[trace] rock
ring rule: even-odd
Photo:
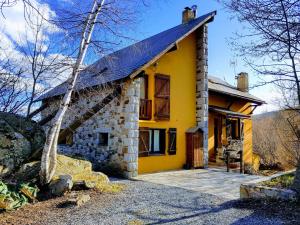
[[[44,145],[45,139],[45,134],[42,128],[36,122],[32,121],[20,116],[9,113],[0,112],[0,178],[10,175],[15,169],[19,167],[25,162],[27,162],[34,158],[33,156],[38,157],[40,156],[41,150]]]
[[[53,178],[54,180],[58,178],[60,176],[66,174],[72,176],[72,179],[74,186],[75,189],[93,189],[103,185],[103,184],[107,184],[109,183],[109,179],[108,178],[104,173],[92,171],[92,166],[91,162],[85,160],[72,158],[67,156],[62,155],[58,155],[58,159],[57,166],[55,174]]]
[[[65,194],[66,192],[71,191],[71,190],[73,186],[72,176],[67,174],[65,175],[60,175],[58,179],[55,179],[50,182],[49,187],[51,194],[55,195],[56,196],[61,196]]]
[[[41,165],[40,161],[32,161],[34,162],[27,163],[22,165],[18,171],[14,174],[15,179],[20,182],[28,182],[35,183],[38,181],[39,177],[40,165]]]
[[[77,197],[76,201],[76,205],[79,207],[83,205],[90,200],[90,195],[86,194],[81,194]]]
[[[73,158],[63,155],[58,154],[57,157],[57,164],[56,171],[54,177],[54,178],[60,176],[58,175],[68,174],[72,176],[79,175],[79,176],[85,174],[91,173],[92,169],[92,165],[91,162],[84,160]]]

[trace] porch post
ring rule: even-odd
[[[196,118],[197,126],[203,130],[203,135],[204,163],[203,161],[204,167],[208,167],[208,43],[207,28],[207,24],[204,24],[197,30],[196,37],[197,38],[196,43],[197,56],[196,61]]]

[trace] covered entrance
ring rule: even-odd
[[[244,120],[250,118],[250,116],[237,112],[231,111],[226,109],[213,106],[209,106],[209,117],[211,117],[212,123],[209,128],[214,130],[210,133],[211,145],[209,149],[209,161],[210,165],[222,166],[226,166],[228,171],[231,169],[239,169],[242,174],[243,172],[243,168],[244,138]]]

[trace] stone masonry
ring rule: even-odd
[[[208,167],[208,43],[207,28],[206,24],[202,26],[197,30],[197,36],[196,47],[197,51],[196,70],[196,118],[197,126],[203,130],[203,138],[204,160],[204,167]]]
[[[64,154],[81,156],[91,161],[95,168],[101,169],[106,168],[106,171],[110,169],[118,170],[118,173],[129,179],[137,175],[138,167],[138,129],[140,84],[138,79],[126,81],[122,85],[122,92],[120,96],[116,98],[88,120],[83,123],[73,134],[73,141],[72,145],[59,145],[59,152]],[[62,129],[66,127],[76,118],[78,118],[90,108],[94,105],[99,102],[108,94],[112,92],[113,86],[100,90],[96,90],[80,96],[78,101],[70,106],[65,116],[63,122]],[[104,146],[100,144],[100,134],[104,133],[108,136],[108,143]],[[52,102],[52,111],[58,103]],[[47,110],[48,114],[51,110]]]

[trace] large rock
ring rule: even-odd
[[[19,167],[25,162],[27,162],[34,158],[33,155],[38,156],[44,144],[45,140],[45,135],[43,129],[35,122],[14,114],[0,112],[0,178],[11,174],[15,169]]]
[[[71,176],[72,176],[72,180],[74,184],[83,184],[87,188],[97,188],[95,187],[100,186],[103,184],[107,184],[109,181],[108,177],[103,173],[99,172],[96,172],[92,171],[92,166],[91,162],[85,160],[77,159],[62,155],[58,155],[57,160],[57,166],[55,174],[53,178],[53,180],[55,180],[59,178],[59,176],[67,174]]]
[[[91,162],[84,160],[73,158],[63,155],[57,154],[57,165],[55,173],[53,177],[50,185],[52,189],[56,189],[52,192],[56,195],[60,195],[69,189],[67,188],[61,188],[68,186],[63,177],[67,175],[76,186],[80,185],[84,187],[89,189],[98,187],[109,183],[108,177],[104,174],[100,172],[96,172],[92,171],[92,166]],[[22,165],[21,168],[14,175],[16,180],[27,182],[33,182],[37,181],[39,175],[40,167],[40,161],[35,161]]]
[[[73,186],[72,176],[68,175],[61,175],[57,178],[59,179],[52,180],[49,185],[50,193],[56,196],[60,196],[65,194],[66,192],[71,191],[71,190]]]

